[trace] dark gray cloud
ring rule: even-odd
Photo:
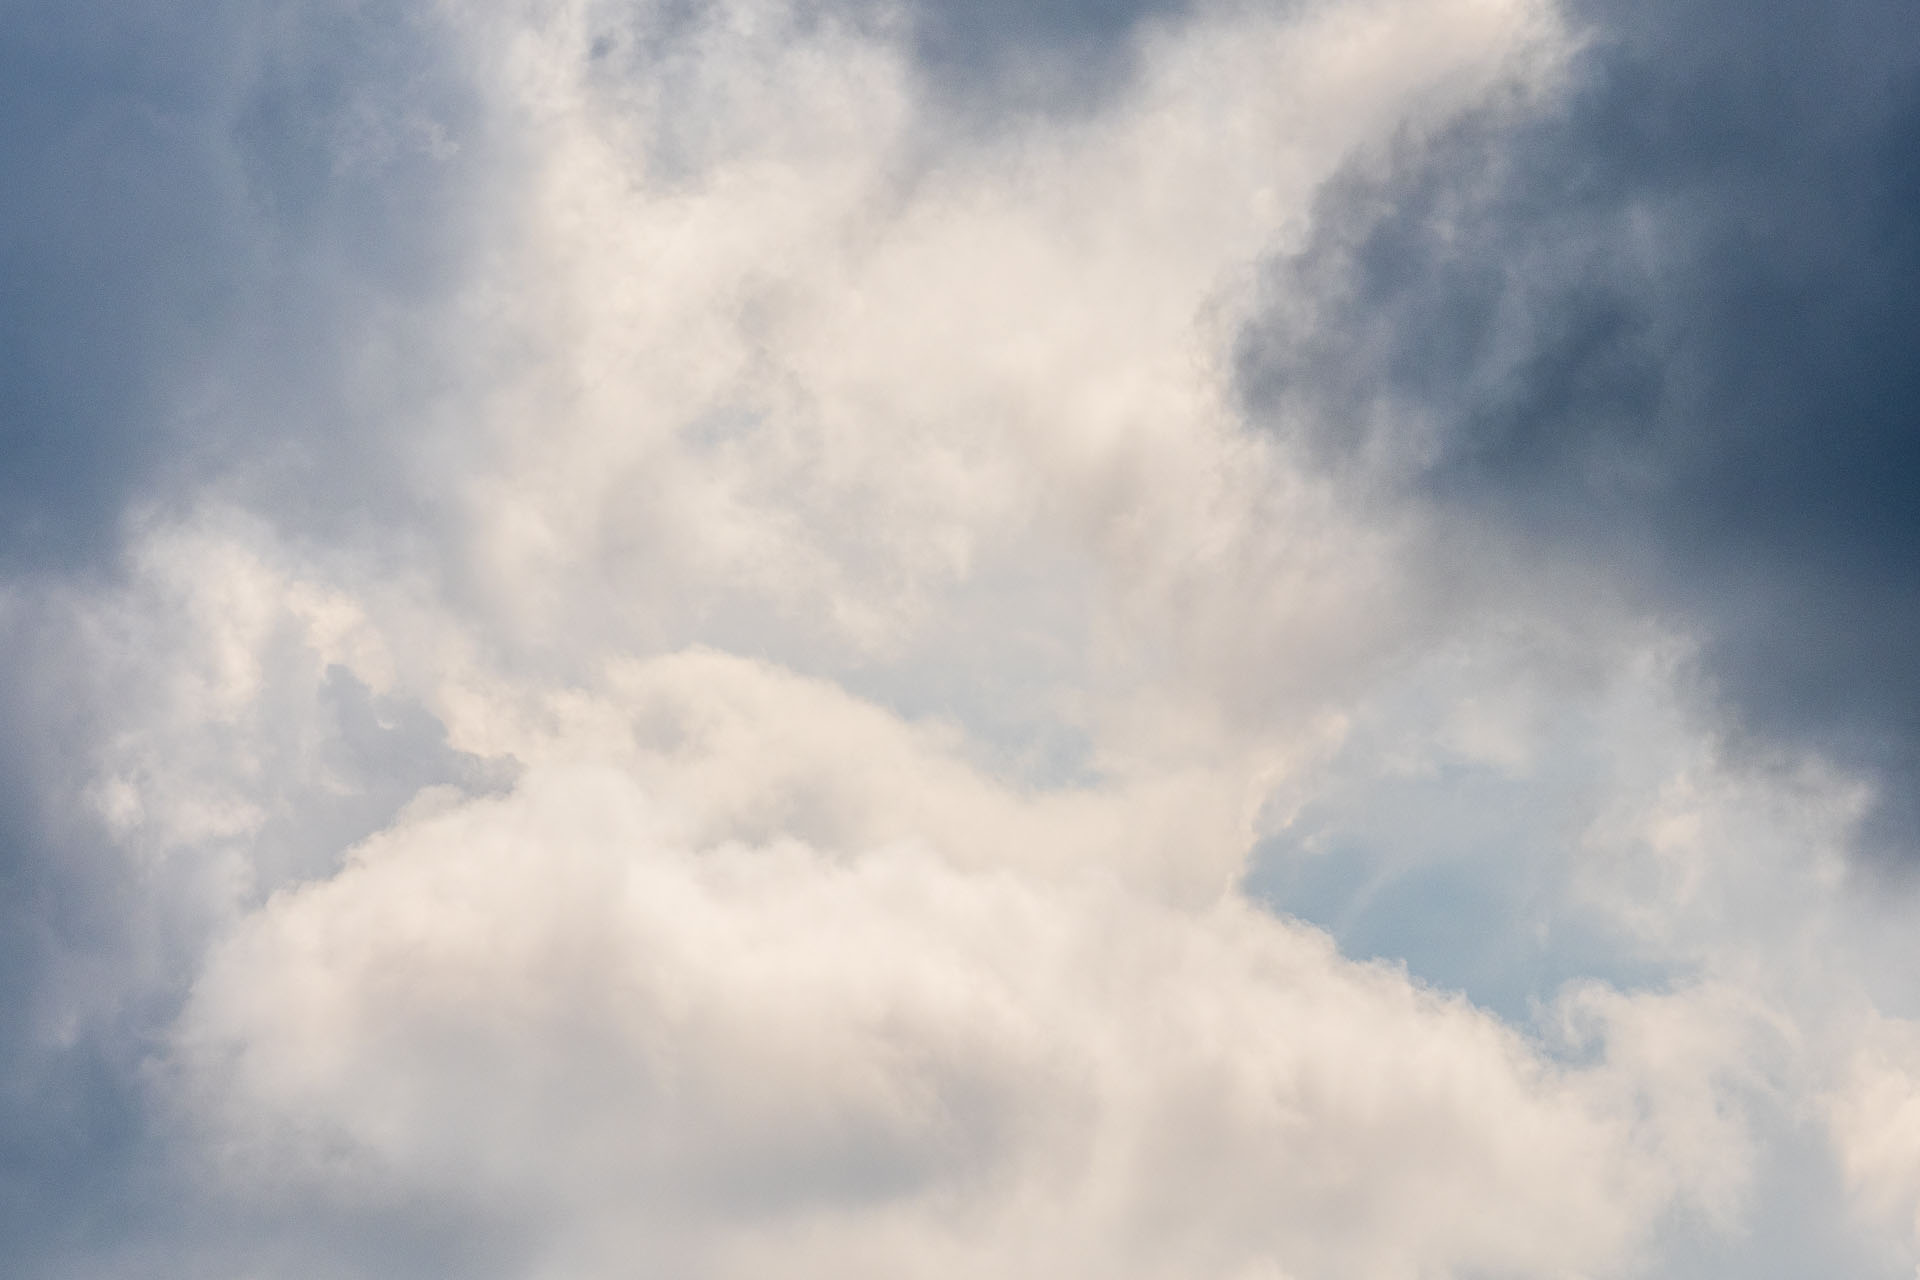
[[[911,7],[915,58],[932,85],[958,104],[976,110],[1067,110],[1101,101],[1124,79],[1130,67],[1133,35],[1144,21],[1176,17],[1189,7],[1188,0],[920,0]]]
[[[1191,0],[910,0],[898,6],[879,0],[795,0],[788,11],[802,31],[822,22],[842,24],[901,43],[928,101],[964,125],[988,128],[1033,115],[1071,115],[1098,107],[1127,82],[1142,24],[1178,18],[1192,7]],[[615,81],[641,76],[674,86],[677,110],[658,124],[662,135],[651,139],[656,177],[674,180],[676,156],[698,154],[697,138],[674,137],[680,130],[697,135],[707,123],[698,85],[675,85],[675,77],[697,54],[700,38],[719,10],[712,0],[662,0],[648,4],[603,10],[586,52]]]
[[[1920,43],[1911,38],[1912,8],[1896,0],[1852,0],[1836,5],[1588,0],[1572,8],[1597,34],[1562,105],[1521,122],[1493,112],[1340,183],[1323,200],[1311,245],[1273,268],[1274,308],[1246,333],[1241,362],[1251,410],[1361,485],[1426,499],[1549,548],[1611,560],[1705,637],[1702,675],[1741,743],[1811,746],[1879,778],[1884,794],[1865,835],[1873,848],[1920,850],[1920,453]]]
[[[115,574],[125,512],[134,504],[172,502],[214,478],[234,478],[288,521],[348,521],[385,500],[389,395],[356,397],[344,372],[369,302],[413,306],[445,287],[462,250],[465,200],[483,166],[486,128],[445,38],[404,3],[136,2],[107,8],[46,3],[0,3],[0,404],[0,724],[0,1140],[0,1244],[10,1275],[72,1275],[179,1236],[190,1195],[147,1106],[146,1075],[211,923],[188,856],[162,867],[136,863],[81,800],[106,731],[84,640],[45,587],[50,576]],[[426,785],[492,786],[498,773],[451,750],[426,712],[378,699],[340,673],[320,690],[326,768],[346,797],[284,759],[262,839],[264,884],[315,871]],[[153,1273],[130,1254],[128,1274]]]
[[[359,423],[338,390],[342,343],[354,330],[341,319],[370,294],[407,299],[435,289],[461,245],[459,199],[482,151],[478,113],[435,34],[403,4],[304,5],[233,0],[201,6],[145,2],[103,10],[43,3],[6,5],[0,60],[0,292],[0,565],[17,570],[96,563],[111,554],[124,506],[245,460],[276,459],[287,495],[360,505],[345,487],[283,473],[320,470],[344,448],[378,440],[382,424]]]
[[[0,1241],[10,1272],[24,1276],[74,1274],[77,1261],[93,1261],[152,1222],[139,1182],[151,1135],[141,1093],[141,1068],[177,995],[178,927],[193,925],[175,879],[134,876],[102,826],[75,798],[101,728],[85,675],[72,661],[72,629],[12,609],[0,618],[0,719],[9,729],[0,740],[0,1082]]]

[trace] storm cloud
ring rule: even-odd
[[[1615,565],[1651,608],[1676,614],[1701,637],[1703,679],[1748,747],[1812,749],[1875,774],[1883,794],[1864,834],[1869,848],[1911,858],[1920,845],[1920,500],[1920,56],[1904,5],[1869,1],[1842,6],[1592,3],[1571,6],[1588,37],[1565,97],[1545,110],[1494,108],[1427,144],[1407,143],[1356,167],[1319,201],[1311,243],[1274,264],[1271,286],[1283,302],[1243,335],[1243,380],[1254,416],[1300,441],[1321,464],[1559,553]]]

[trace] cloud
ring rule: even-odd
[[[639,1259],[684,1274],[1004,1273],[1186,1275],[1569,1271],[1612,1266],[1674,1193],[1711,1197],[1740,1170],[1707,1080],[1730,1040],[1702,1024],[1694,1001],[1588,1006],[1601,1025],[1686,1062],[1637,1062],[1634,1048],[1584,1071],[1559,1068],[1484,1014],[1416,987],[1395,970],[1340,961],[1323,936],[1229,901],[1187,913],[1097,879],[969,873],[922,846],[818,850],[792,841],[677,848],[666,834],[683,822],[621,770],[578,767],[534,774],[512,797],[411,820],[363,846],[342,876],[279,898],[213,955],[181,1026],[175,1062],[189,1106],[210,1118],[235,1195],[320,1196],[352,1205],[449,1197],[455,1217],[512,1205],[530,1269],[601,1271]],[[1665,1032],[1623,1030],[1648,1016],[1690,1022],[1704,1060]]]
[[[1914,134],[1920,79],[1896,5],[1865,2],[1838,11],[1594,3],[1572,9],[1591,34],[1567,95],[1549,112],[1492,111],[1335,184],[1322,199],[1311,243],[1274,266],[1275,306],[1243,339],[1245,387],[1262,414],[1328,464],[1572,555],[1618,567],[1646,600],[1701,636],[1704,673],[1735,731],[1872,772],[1882,791],[1864,843],[1901,857],[1911,843],[1916,699],[1904,655],[1914,641],[1913,518],[1902,479],[1912,470],[1914,279],[1920,252],[1912,211]]]
[[[935,0],[906,6],[916,66],[934,91],[969,115],[990,119],[1017,111],[1083,112],[1110,101],[1123,91],[1128,76],[1135,71],[1142,32],[1184,18],[1194,7],[1186,0],[1045,0],[1024,4],[998,0],[969,4]]]
[[[287,510],[311,503],[311,476],[331,471],[361,506],[377,506],[381,425],[356,418],[351,382],[367,365],[356,331],[382,304],[403,308],[433,294],[460,253],[462,212],[486,144],[473,98],[450,65],[448,42],[431,19],[385,5],[265,4],[132,5],[111,22],[51,5],[24,6],[4,42],[7,198],[0,205],[0,349],[0,445],[8,460],[0,479],[0,554],[11,571],[107,567],[129,504],[179,496],[219,472],[251,471]]]
[[[291,574],[243,537],[257,525],[212,523],[206,528],[167,531],[143,540],[118,589],[32,576],[0,598],[0,632],[9,656],[0,690],[11,729],[0,814],[9,985],[0,1004],[0,1044],[11,1084],[0,1098],[0,1128],[7,1134],[0,1229],[23,1275],[108,1266],[126,1252],[133,1274],[159,1265],[153,1251],[172,1255],[187,1205],[168,1191],[176,1150],[155,1126],[142,1080],[190,988],[208,939],[281,886],[336,871],[346,846],[385,826],[422,787],[483,794],[511,782],[512,764],[451,749],[438,719],[393,688],[351,599]]]
[[[1901,1019],[1912,932],[1861,909],[1836,853],[1864,801],[1847,763],[1727,757],[1684,706],[1682,660],[1658,538],[1569,553],[1584,491],[1558,471],[1465,457],[1444,391],[1467,357],[1420,345],[1466,284],[1420,274],[1443,223],[1467,249],[1637,36],[1624,10],[1585,55],[1554,8],[1521,0],[1335,0],[1291,7],[585,3],[291,6],[143,13],[148,44],[184,57],[115,91],[131,46],[74,18],[35,25],[77,107],[34,117],[14,167],[45,178],[21,326],[33,329],[19,511],[0,607],[6,857],[6,1244],[26,1275],[1058,1274],[1219,1276],[1756,1273],[1756,1252],[1858,1275],[1911,1270],[1905,1227],[1847,1216],[1905,1177],[1902,1160],[1849,1154],[1910,1063],[1853,1089],[1876,1018]],[[1497,325],[1498,372],[1552,384],[1529,342],[1612,351],[1634,327],[1582,302],[1563,326]],[[1563,382],[1665,428],[1632,346]],[[1566,267],[1554,217],[1500,269],[1529,287],[1637,284]],[[105,334],[128,381],[99,402],[71,368]],[[154,235],[91,184],[150,183]],[[1537,500],[1561,522],[1544,551],[1516,540]],[[1597,197],[1577,215],[1608,253],[1618,215]],[[1362,884],[1350,902],[1317,902],[1299,884]],[[1288,430],[1248,422],[1245,379]]]

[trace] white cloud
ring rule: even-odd
[[[338,877],[279,896],[214,953],[183,1023],[177,1064],[194,1117],[208,1124],[241,1191],[531,1206],[533,1274],[606,1274],[638,1256],[688,1275],[1236,1275],[1263,1263],[1290,1275],[1578,1274],[1617,1266],[1661,1209],[1740,1178],[1739,1154],[1701,1068],[1723,1040],[1701,1029],[1678,1064],[1672,1037],[1644,1034],[1648,1018],[1695,1019],[1697,1001],[1591,1000],[1587,1011],[1608,1025],[1609,1056],[1592,1068],[1560,1068],[1486,1014],[1413,985],[1401,971],[1340,960],[1324,936],[1231,901],[1181,910],[1098,876],[1045,880],[1004,868],[968,870],[915,843],[819,849],[791,840],[687,849],[669,786],[652,795],[624,769],[537,769],[515,795],[415,817],[362,846]]]
[[[1481,103],[1511,81],[1539,85],[1551,70],[1552,26],[1537,5],[1460,2],[1320,6],[1287,17],[1229,8],[1145,37],[1139,83],[1109,110],[1083,120],[1014,122],[986,137],[960,133],[918,100],[902,53],[828,20],[799,29],[780,5],[729,5],[651,63],[616,41],[611,70],[582,56],[596,35],[623,36],[616,13],[578,6],[507,43],[529,153],[522,231],[452,322],[475,330],[470,349],[514,358],[478,372],[458,425],[494,443],[456,472],[466,514],[459,544],[504,633],[547,647],[674,648],[694,640],[776,656],[809,668],[925,657],[956,629],[985,664],[1044,663],[1049,680],[1198,685],[1205,703],[1291,708],[1395,632],[1375,620],[1422,608],[1421,593],[1382,562],[1394,533],[1364,526],[1242,430],[1233,407],[1229,349],[1262,256],[1298,234],[1318,184],[1356,156]],[[1036,620],[1073,648],[1037,653],[1030,613],[1004,605],[1016,590],[1075,599],[1063,617]],[[662,142],[662,131],[691,116],[698,136]]]
[[[77,688],[91,736],[61,790],[87,807],[181,943],[161,987],[192,990],[150,1083],[208,1221],[328,1219],[355,1231],[404,1207],[497,1226],[515,1274],[1415,1277],[1629,1274],[1688,1223],[1735,1232],[1765,1159],[1754,1119],[1826,1094],[1834,1057],[1805,1043],[1819,1000],[1857,990],[1843,963],[1789,971],[1839,931],[1845,904],[1824,857],[1848,812],[1845,780],[1742,774],[1673,710],[1675,673],[1606,591],[1509,558],[1438,573],[1419,518],[1356,501],[1238,419],[1229,364],[1263,256],[1298,241],[1326,179],[1476,108],[1520,110],[1551,94],[1569,43],[1548,7],[1519,0],[1330,0],[1277,12],[1226,4],[1141,29],[1137,78],[1086,113],[960,123],[923,99],[893,13],[860,23],[744,0],[649,36],[647,5],[441,6],[484,93],[496,210],[446,301],[369,311],[353,395],[390,410],[408,513],[336,545],[226,476],[193,509],[137,521],[119,585],[21,591],[11,605],[62,638],[37,658]],[[1524,784],[1564,767],[1591,770],[1575,801],[1541,800],[1522,847],[1477,851],[1494,876],[1570,859],[1543,895],[1600,912],[1667,966],[1657,990],[1569,985],[1526,1032],[1389,964],[1355,963],[1314,927],[1257,909],[1237,887],[1255,841],[1345,785],[1374,805],[1381,780],[1467,764]],[[1871,1075],[1833,1113],[1859,1185],[1907,1193],[1904,1149],[1863,1139],[1893,1076]],[[355,118],[347,161],[445,142],[424,123]],[[1776,874],[1743,896],[1740,860],[1759,852]]]

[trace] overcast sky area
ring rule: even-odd
[[[1920,51],[1908,0],[223,0],[86,5],[0,4],[0,1257],[20,1280],[760,1280],[1633,1280],[1909,1280],[1920,1273],[1920,130]]]

